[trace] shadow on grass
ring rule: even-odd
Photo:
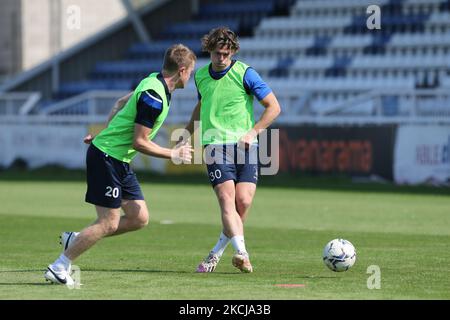
[[[41,272],[39,271],[45,272],[46,270],[46,268],[42,268],[44,269],[28,269],[10,270],[0,270],[0,274],[5,273],[18,273],[35,272]]]
[[[450,188],[424,185],[416,186],[400,186],[388,181],[378,182],[374,182],[367,178],[361,177],[354,177],[342,175],[325,175],[285,173],[280,173],[275,176],[260,176],[258,184],[258,188],[277,188],[347,192],[413,194],[450,195]],[[70,170],[59,167],[49,167],[51,166],[34,170],[16,169],[0,171],[0,181],[41,182],[85,182],[85,170]],[[209,186],[209,181],[206,174],[159,174],[140,171],[136,171],[138,178],[141,183],[169,184]]]
[[[84,268],[80,271],[85,272],[105,272],[128,273],[161,273],[184,274],[204,274],[193,271],[175,270],[168,270],[146,269],[113,269],[91,268]],[[0,274],[5,273],[28,273],[45,272],[45,269],[19,269],[15,270],[6,270],[0,271]],[[297,278],[308,279],[336,278],[337,277],[331,276],[297,276]],[[226,272],[214,271],[214,274],[223,275],[245,275],[245,273],[239,272]],[[1,283],[0,281],[0,285],[12,285],[17,284],[15,283]],[[33,283],[16,283],[22,285],[29,284],[33,284]]]
[[[109,269],[85,268],[81,270],[83,271],[90,272],[108,272],[129,273],[162,273],[183,274],[201,274],[203,273],[198,273],[194,271],[172,270],[166,270],[144,269]],[[236,272],[219,272],[215,271],[214,274],[222,274],[220,275],[234,274],[238,275],[242,273]]]
[[[26,282],[20,282],[2,283],[0,281],[0,286],[50,286],[53,284],[46,282],[38,282],[34,283]]]
[[[44,277],[42,282],[0,282],[0,286],[45,286],[52,285],[48,282],[45,282]],[[2,270],[0,271],[0,275],[4,273],[34,273],[39,272],[43,275],[45,271],[45,269],[20,269],[16,270]]]
[[[84,268],[80,271],[85,272],[106,272],[129,273],[167,273],[190,274],[198,274],[194,271],[174,270],[167,270],[145,269],[110,269],[88,268]],[[40,272],[44,273],[46,269],[18,269],[16,270],[4,270],[0,271],[0,275],[3,273],[33,273]],[[219,274],[239,274],[241,273],[235,272],[213,272]],[[11,285],[15,283],[0,283],[0,285]]]

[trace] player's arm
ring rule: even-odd
[[[199,91],[197,86],[197,82],[195,82],[197,88],[197,92],[198,100],[197,104],[193,110],[191,117],[186,127],[185,128],[189,133],[190,137],[194,136],[195,126],[195,122],[200,120],[201,99],[201,95]],[[185,137],[180,137],[179,141],[176,143],[178,144],[182,142]]]
[[[263,130],[268,128],[281,112],[281,108],[275,95],[271,92],[264,98],[259,102],[263,105],[265,109],[259,121],[255,123],[253,129],[241,138],[240,142],[244,147],[248,148],[253,142],[258,134],[262,132]]]
[[[278,116],[282,110],[276,97],[268,85],[264,82],[256,71],[249,67],[244,77],[244,86],[248,93],[257,97],[260,103],[265,109],[260,119],[255,124],[251,131],[250,131],[240,139],[240,143],[247,147],[253,142],[258,134],[265,129],[267,129]]]
[[[177,145],[180,145],[184,143],[187,143],[194,134],[195,128],[195,122],[200,120],[200,113],[201,103],[200,98],[199,100],[193,111],[191,115],[190,121],[188,123],[185,128],[188,132],[189,133],[189,137],[183,137],[185,136],[180,137],[178,141],[177,140]]]
[[[281,108],[277,99],[273,92],[271,92],[264,98],[260,102],[265,109],[259,121],[255,124],[253,129],[255,130],[256,134],[259,134],[263,130],[268,128],[278,116],[281,112]]]
[[[126,95],[118,99],[111,110],[107,120],[107,126],[108,126],[110,122],[117,113],[125,106],[129,99],[133,94],[135,92],[131,92]]]
[[[163,107],[163,102],[161,97],[153,90],[149,90],[141,93],[137,103],[137,111],[135,120],[135,124],[133,144],[134,149],[144,154],[151,156],[168,159],[172,158],[190,162],[192,149],[189,145],[178,146],[173,149],[164,148],[155,143],[148,138],[159,116],[161,115]]]
[[[171,149],[162,147],[150,140],[148,138],[152,130],[152,129],[140,124],[136,123],[134,133],[133,148],[138,151],[144,154],[160,158],[171,159],[175,159],[190,162],[192,158],[191,154],[193,150],[190,145],[185,145]]]
[[[106,127],[107,127],[112,119],[125,105],[133,93],[134,92],[130,92],[130,93],[118,99],[111,110],[107,120]],[[90,144],[94,138],[93,134],[89,134],[85,136],[83,140],[85,144]]]
[[[200,120],[200,115],[201,101],[199,100],[197,104],[192,113],[190,120],[187,125],[185,129],[189,132],[191,136],[193,135],[195,127],[194,126],[194,122]]]

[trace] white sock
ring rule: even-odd
[[[231,242],[236,252],[248,253],[247,252],[245,245],[244,236],[242,235],[238,235],[240,236],[235,236],[231,238]]]
[[[229,239],[223,232],[220,233],[219,239],[215,246],[212,250],[211,252],[215,254],[220,257],[224,254],[223,253],[228,245],[230,241],[230,237]]]
[[[53,263],[53,266],[60,269],[63,268],[66,270],[69,270],[71,265],[71,263],[72,261],[63,254],[61,254],[57,260]]]
[[[79,234],[81,232],[73,232],[71,239],[70,237],[69,245],[66,247],[69,248],[71,246]]]

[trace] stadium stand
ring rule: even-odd
[[[148,72],[159,68],[164,51],[171,43],[182,42],[191,47],[200,57],[197,67],[208,63],[200,49],[200,37],[213,27],[224,24],[238,32],[241,38],[241,49],[237,57],[255,68],[278,94],[288,112],[295,114],[309,113],[318,114],[370,91],[381,89],[409,90],[422,89],[444,89],[450,87],[450,1],[446,0],[289,0],[234,0],[229,1],[201,1],[197,11],[171,25],[167,24],[158,31],[152,30],[153,40],[149,45],[133,41],[111,60],[96,59],[76,81],[63,80],[51,97],[40,106],[44,109],[56,102],[84,93],[90,90],[112,90],[127,91],[134,87]],[[389,116],[400,114],[409,100],[406,94],[400,97],[386,97],[381,99],[383,114]],[[195,88],[191,82],[186,92],[178,94],[181,114],[188,115],[195,102]],[[381,30],[368,30],[366,23],[368,5],[381,6]],[[373,108],[360,108],[368,114],[373,114]],[[450,108],[450,103],[440,103],[441,107]]]

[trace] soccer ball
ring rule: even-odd
[[[327,243],[323,251],[323,260],[326,266],[333,271],[338,272],[346,271],[353,266],[356,260],[356,251],[352,243],[347,240],[341,239],[334,239]]]

